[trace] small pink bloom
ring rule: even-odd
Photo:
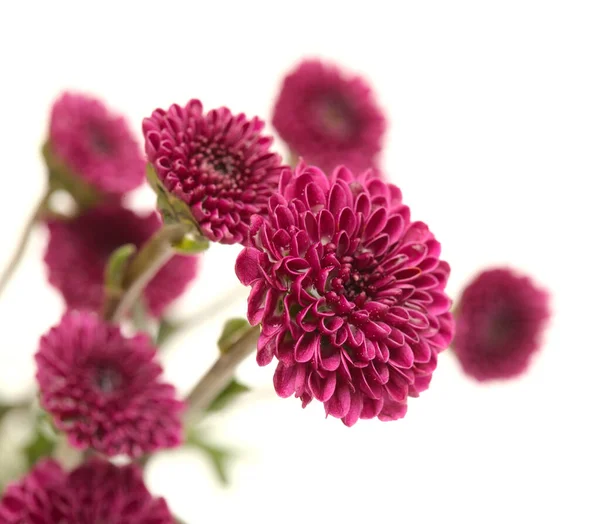
[[[160,109],[155,110],[150,118],[143,119],[146,153],[160,180],[169,192],[189,206],[201,233],[209,240],[226,244],[245,243],[251,218],[255,215],[266,214],[268,197],[276,190],[281,170],[281,158],[271,150],[272,138],[263,134],[264,123],[257,118],[248,119],[244,114],[233,115],[226,107],[204,113],[201,101],[191,100],[183,108],[173,104],[167,111]]]
[[[356,174],[377,165],[377,157],[381,149],[386,125],[384,114],[375,102],[371,89],[365,80],[357,76],[348,76],[335,66],[316,60],[305,60],[284,79],[273,113],[273,124],[277,132],[295,154],[329,173],[339,165],[344,165]]]
[[[101,101],[84,95],[72,93],[64,93],[52,106],[49,135],[50,145],[53,153],[70,168],[73,173],[98,190],[109,195],[121,195],[141,185],[144,180],[144,161],[140,147],[132,132],[124,118],[111,112]]]
[[[511,378],[519,375],[527,369],[533,356],[540,348],[542,335],[550,315],[548,293],[540,289],[526,276],[519,275],[507,268],[499,268],[487,270],[479,274],[464,290],[457,306],[456,323],[456,335],[452,346],[465,372],[479,381]]]
[[[176,399],[174,387],[161,381],[162,369],[156,358],[156,351],[147,335],[141,333],[129,339],[121,334],[119,327],[104,322],[92,312],[67,312],[59,324],[42,337],[36,357],[37,369],[36,377],[40,388],[41,406],[50,413],[57,428],[66,433],[71,444],[81,449],[92,448],[109,456],[124,454],[135,457],[161,449],[178,446],[182,440],[181,413],[185,405]]]
[[[300,164],[294,173],[288,169],[282,174],[279,193],[270,199],[267,219],[256,217],[250,233],[251,245],[242,251],[236,262],[236,272],[242,284],[252,286],[248,302],[248,319],[252,325],[262,324],[256,361],[265,366],[275,357],[279,360],[273,381],[277,393],[284,397],[294,394],[306,405],[314,398],[324,403],[326,413],[341,419],[350,427],[360,418],[394,420],[405,416],[408,396],[416,397],[428,387],[439,353],[450,344],[454,324],[449,311],[451,303],[445,291],[450,269],[447,263],[440,260],[440,245],[423,222],[412,222],[399,188],[378,179],[370,170],[356,177],[346,168],[338,168],[329,178],[317,168]]]
[[[141,471],[134,465],[118,467],[99,459],[90,460],[69,473],[64,472],[57,462],[47,459],[40,462],[21,480],[8,486],[0,500],[0,521],[4,524],[86,524],[90,523],[171,524],[176,523],[164,499],[153,497],[144,484]]]
[[[49,281],[62,295],[68,308],[100,311],[104,300],[104,288],[105,268],[111,254],[120,246],[131,243],[140,248],[162,225],[158,214],[154,212],[146,215],[140,215],[117,205],[110,204],[91,209],[68,221],[53,221],[48,223],[49,237],[44,260],[47,268]],[[143,296],[147,310],[153,317],[160,317],[168,305],[181,295],[196,276],[198,268],[198,257],[176,255],[164,265],[144,289]]]

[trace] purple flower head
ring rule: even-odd
[[[428,387],[440,351],[448,347],[454,326],[449,311],[451,303],[444,291],[450,269],[447,263],[439,260],[440,245],[423,222],[411,222],[408,208],[403,204],[400,190],[368,172],[356,177],[344,167],[339,168],[328,178],[320,169],[300,164],[294,173],[287,169],[281,177],[280,194],[270,198],[268,219],[255,219],[250,235],[251,246],[244,249],[237,259],[236,272],[241,282],[252,287],[248,301],[248,319],[252,325],[262,324],[257,360],[260,365],[267,365],[275,355],[278,361],[274,382],[277,393],[284,398],[294,394],[306,405],[314,398],[324,403],[326,413],[341,419],[350,427],[359,419],[395,420],[405,415],[408,395],[415,397]]]
[[[349,77],[333,65],[316,60],[305,60],[285,78],[275,105],[272,119],[274,127],[293,152],[328,173],[340,164],[357,173],[377,165],[377,156],[381,149],[386,125],[384,114],[375,102],[370,86],[359,76]]]
[[[282,168],[280,156],[271,151],[272,138],[262,134],[264,123],[257,118],[248,119],[244,114],[234,115],[225,107],[204,113],[201,101],[191,100],[184,108],[174,104],[166,111],[159,109],[143,121],[146,154],[158,177],[166,190],[189,207],[201,233],[209,240],[226,244],[242,243],[246,241],[249,226],[253,215],[266,213],[268,197],[276,190]]]
[[[8,486],[0,500],[0,521],[4,524],[55,524],[59,523],[72,524],[113,523],[126,524],[174,524],[175,520],[163,498],[154,498],[144,484],[141,471],[134,465],[119,467],[103,460],[93,459],[80,466],[70,473],[64,472],[58,463],[52,460],[42,460],[21,480]]]
[[[36,376],[40,389],[40,403],[51,415],[56,426],[67,434],[70,443],[77,448],[92,448],[109,456],[124,454],[135,457],[161,449],[180,445],[182,438],[181,413],[185,405],[176,399],[174,387],[161,381],[162,369],[156,359],[156,351],[148,337],[142,333],[129,339],[121,334],[119,327],[107,324],[91,312],[67,312],[59,324],[42,337],[35,359],[37,364]]]
[[[144,180],[144,161],[140,147],[127,123],[123,117],[112,113],[101,101],[84,95],[66,92],[54,102],[51,112],[49,139],[52,151],[62,162],[68,166],[71,172],[102,193],[119,196],[141,185]]]
[[[522,373],[527,369],[532,357],[540,347],[542,335],[550,315],[549,296],[547,292],[536,287],[529,277],[516,274],[511,269],[500,268],[483,271],[467,286],[458,302],[456,320],[456,335],[452,346],[464,370],[467,374],[480,381],[511,378]]]
[[[104,298],[104,277],[105,267],[113,251],[122,245],[131,243],[140,248],[161,227],[159,215],[155,212],[142,216],[117,205],[110,204],[91,209],[68,221],[53,221],[48,223],[49,239],[44,260],[46,264],[50,283],[62,294],[68,308],[100,311]],[[143,296],[147,310],[153,317],[160,317],[167,306],[183,293],[197,274],[198,266],[198,257],[176,255],[164,265],[144,289]]]

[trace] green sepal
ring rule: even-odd
[[[226,321],[221,335],[217,343],[219,349],[222,354],[226,353],[234,343],[238,341],[251,326],[245,318],[233,318]]]
[[[198,228],[198,225],[190,209],[187,204],[171,194],[164,186],[158,177],[152,165],[149,162],[146,166],[146,174],[147,180],[157,197],[157,207],[163,218],[164,224],[182,224],[188,227],[190,232],[178,243],[173,244],[173,248],[180,254],[193,255],[200,253],[208,249],[210,244],[206,238],[202,236]]]
[[[222,390],[209,406],[206,411],[209,412],[214,412],[221,411],[233,402],[236,398],[245,393],[250,391],[249,387],[239,382],[235,379],[232,379],[230,383]]]
[[[171,244],[172,246],[179,254],[188,255],[195,255],[207,250],[210,245],[209,241],[205,238],[195,234],[188,234],[178,243]]]
[[[164,186],[158,177],[152,165],[149,162],[146,167],[146,176],[149,184],[157,196],[157,206],[161,213],[165,223],[183,223],[192,226],[197,230],[197,224],[188,206],[182,201],[170,193]]]

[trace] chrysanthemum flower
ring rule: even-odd
[[[529,277],[520,275],[507,268],[499,268],[483,271],[467,286],[458,302],[456,320],[456,334],[452,347],[466,373],[480,381],[510,378],[523,373],[527,368],[533,356],[540,347],[542,335],[550,314],[548,293],[536,287]]]
[[[72,445],[81,449],[92,448],[109,456],[124,454],[134,457],[160,449],[180,445],[182,438],[181,414],[184,404],[176,399],[174,387],[161,381],[162,368],[156,359],[156,351],[147,335],[143,334],[128,338],[121,334],[119,327],[106,323],[91,312],[67,312],[59,324],[42,337],[36,357],[37,369],[36,377],[39,384],[41,405],[50,413],[57,428],[66,433]]]
[[[70,172],[100,192],[110,195],[121,195],[141,185],[144,180],[144,161],[140,146],[124,118],[111,112],[101,101],[84,95],[72,93],[65,93],[54,102],[51,112],[49,135],[49,143],[52,153],[69,168]]]
[[[46,459],[38,462],[24,478],[7,486],[0,500],[0,522],[7,524],[33,523],[46,524],[58,522],[58,520],[51,520],[55,515],[53,509],[52,495],[62,488],[66,478],[65,474],[59,464],[55,461]]]
[[[381,149],[386,125],[385,117],[375,101],[371,89],[365,80],[357,76],[347,76],[335,66],[316,60],[305,60],[284,79],[274,110],[272,119],[274,127],[293,153],[328,173],[339,165],[344,165],[356,174],[377,165],[377,156]]]
[[[134,465],[119,467],[98,459],[90,460],[69,473],[64,472],[58,463],[52,460],[46,459],[39,463],[20,481],[8,486],[0,501],[0,522],[7,524],[55,524],[59,523],[72,524],[104,523],[135,524],[171,524],[175,522],[164,499],[153,497],[144,484],[141,471]]]
[[[62,295],[68,308],[100,311],[104,298],[104,278],[105,266],[114,250],[125,244],[133,244],[139,248],[161,227],[161,221],[157,213],[152,213],[142,216],[120,206],[110,204],[91,209],[68,221],[52,221],[48,223],[49,239],[44,260],[47,267],[49,281]],[[174,255],[159,271],[144,289],[143,297],[147,311],[153,316],[160,317],[167,306],[183,293],[197,274],[198,258],[184,255]]]
[[[447,263],[439,260],[440,245],[423,222],[410,222],[409,209],[403,204],[400,189],[376,178],[369,172],[357,177],[345,168],[337,169],[330,178],[317,168],[299,165],[294,175],[289,169],[282,176],[279,194],[270,199],[268,219],[256,219],[250,234],[251,246],[241,251],[236,264],[236,273],[243,284],[252,286],[248,302],[248,319],[252,325],[262,324],[256,361],[265,366],[275,357],[279,360],[274,378],[275,389],[280,396],[287,397],[295,393],[305,405],[314,398],[324,403],[326,413],[343,420],[346,425],[353,425],[359,418],[400,419],[406,412],[408,395],[414,397],[427,388],[436,365],[438,353],[449,345],[453,329],[449,299],[444,292],[450,269]]]
[[[281,157],[270,150],[272,138],[262,134],[264,123],[257,118],[248,119],[244,114],[234,115],[225,107],[204,113],[201,101],[191,100],[184,108],[174,104],[166,111],[157,108],[143,123],[146,153],[159,179],[170,194],[183,202],[189,207],[201,233],[209,240],[226,244],[245,242],[252,215],[266,213],[268,197],[276,190],[281,170]]]

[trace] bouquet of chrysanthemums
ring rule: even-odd
[[[151,454],[193,442],[194,428],[204,413],[220,409],[246,388],[233,378],[238,364],[252,356],[260,367],[274,363],[273,387],[280,397],[296,396],[303,407],[314,401],[322,403],[325,415],[351,426],[405,418],[408,405],[428,389],[441,351],[451,347],[466,373],[480,381],[513,377],[525,371],[538,347],[549,315],[548,295],[527,277],[505,267],[485,269],[464,290],[454,306],[446,291],[452,261],[442,259],[442,246],[427,225],[427,217],[414,217],[399,188],[389,182],[380,157],[387,121],[366,81],[319,60],[306,60],[285,77],[273,108],[272,123],[288,151],[277,152],[262,120],[223,108],[209,109],[196,99],[154,111],[140,123],[144,142],[141,148],[127,122],[96,99],[78,93],[63,93],[53,104],[47,138],[42,149],[48,175],[46,190],[0,280],[1,294],[22,256],[28,236],[35,227],[47,227],[48,237],[44,258],[49,283],[61,294],[66,309],[60,321],[41,336],[35,357],[38,394],[24,405],[0,405],[0,420],[5,424],[10,414],[23,409],[35,414],[35,437],[24,445],[29,471],[19,471],[5,484],[0,502],[0,523],[177,523],[165,500],[150,493],[143,480],[144,468]],[[240,245],[234,275],[247,288],[247,319],[228,319],[218,341],[219,357],[209,369],[200,371],[197,384],[184,399],[163,376],[159,353],[176,325],[165,320],[165,311],[198,275],[201,257],[210,257],[210,243]],[[127,208],[125,195],[146,181],[156,193],[156,209],[144,215]],[[66,211],[55,206],[54,194],[67,193],[74,204]]]

